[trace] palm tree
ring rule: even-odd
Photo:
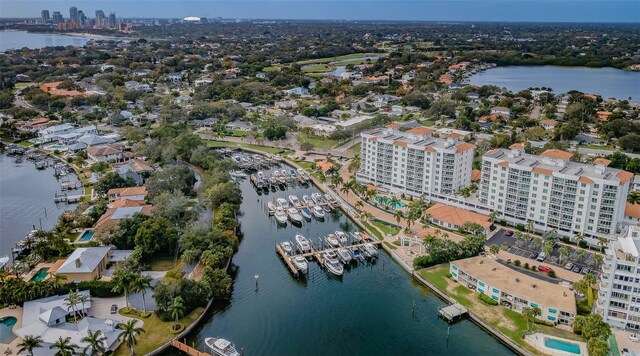
[[[359,211],[360,210],[361,210],[364,205],[363,201],[362,200],[358,200],[354,205],[355,209]]]
[[[85,314],[86,316],[85,309],[85,303],[89,301],[90,301],[90,299],[89,295],[85,294],[78,294],[78,302],[81,303],[83,314]]]
[[[389,200],[386,201],[388,201],[388,205],[392,207],[393,209],[397,209],[398,204],[402,201],[395,196],[391,196],[393,197]]]
[[[640,191],[633,191],[635,192],[631,192],[628,194],[627,201],[631,204],[640,204]]]
[[[77,307],[77,303],[79,302],[79,297],[77,289],[76,291],[70,291],[67,296],[64,299],[68,310],[72,310],[74,314],[74,322],[77,322],[77,315],[76,311]]]
[[[67,276],[55,273],[49,273],[49,277],[48,280],[54,287],[56,289],[60,288],[64,283],[63,282],[67,280]]]
[[[601,247],[601,251],[604,251],[604,249],[608,243],[608,239],[603,237],[599,237],[601,238],[598,238],[597,244]]]
[[[175,322],[174,329],[178,329],[178,324],[179,318],[183,316],[184,313],[186,308],[185,307],[182,297],[178,296],[173,299],[173,300],[171,304],[169,305],[168,310],[171,315],[175,318]]]
[[[583,279],[587,286],[592,287],[596,284],[597,280],[595,276],[593,274],[589,273],[585,275],[584,275],[582,279]]]
[[[496,219],[496,218],[500,216],[500,212],[496,211],[492,211],[489,215],[490,221],[492,223],[494,223]]]
[[[404,214],[403,211],[399,210],[396,210],[394,213],[394,217],[399,225],[401,220],[404,218]]]
[[[71,343],[71,337],[67,337],[63,339],[61,335],[58,340],[48,348],[53,349],[57,349],[54,356],[74,356],[75,350],[79,347],[76,345]]]
[[[588,340],[587,345],[589,355],[599,356],[600,355],[609,355],[609,345],[606,341],[601,338],[597,337],[593,337]]]
[[[560,265],[562,265],[563,258],[569,255],[571,251],[571,248],[568,246],[563,246],[558,249],[558,252],[560,256]]]
[[[344,182],[343,178],[338,174],[331,175],[330,182],[334,187],[339,188]]]
[[[534,222],[532,220],[528,220],[526,224],[527,230],[529,233],[533,233],[534,226]]]
[[[533,309],[529,307],[524,307],[522,311],[522,315],[524,316],[527,323],[527,328],[528,332],[530,330],[529,323],[533,316]]]
[[[123,331],[119,336],[119,339],[124,342],[129,346],[131,351],[131,355],[134,355],[134,348],[137,342],[137,336],[146,331],[142,328],[136,326],[138,320],[134,319],[130,319],[125,323],[120,323],[117,327]]]
[[[123,292],[125,297],[125,303],[127,308],[129,308],[128,294],[130,289],[131,280],[133,279],[134,275],[128,271],[118,268],[113,272],[112,282],[115,284],[111,291],[118,293]]]
[[[576,233],[574,236],[575,241],[577,242],[578,246],[580,246],[580,244],[583,240],[584,242],[584,236],[580,233]]]
[[[143,310],[146,314],[146,307],[145,296],[147,288],[151,287],[152,278],[148,276],[140,274],[133,279],[131,283],[131,288],[132,292],[141,292],[142,296]]]
[[[105,353],[106,349],[105,346],[105,342],[107,339],[99,329],[94,332],[88,331],[87,336],[86,336],[80,340],[89,344],[84,348],[83,353],[84,355],[95,356]]]
[[[348,198],[349,194],[350,191],[353,186],[353,181],[349,181],[345,183],[344,183],[340,190],[343,193],[345,193],[347,198]]]
[[[498,254],[500,250],[500,247],[498,245],[494,244],[490,246],[490,252],[495,255],[499,255]]]
[[[41,347],[43,342],[41,336],[36,336],[28,335],[17,345],[19,348],[18,353],[26,352],[28,355],[33,356],[33,350]]]

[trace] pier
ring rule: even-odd
[[[450,323],[468,314],[468,310],[458,303],[456,303],[449,306],[439,309],[438,314],[448,322]]]
[[[171,341],[171,346],[185,353],[190,356],[210,356],[211,354],[205,352],[199,351],[196,349],[187,345],[187,344],[180,341],[176,339],[175,339]]]

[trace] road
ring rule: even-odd
[[[613,153],[613,151],[604,149],[594,149],[590,148],[578,147],[577,151],[581,154],[586,155],[603,156],[607,156]],[[632,158],[640,158],[640,154],[629,153],[627,152],[622,152],[626,155]]]

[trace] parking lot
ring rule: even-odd
[[[534,259],[537,257],[537,253],[529,252],[529,251],[512,246],[513,247],[509,247],[508,252],[518,256],[522,256],[522,257],[530,259]]]

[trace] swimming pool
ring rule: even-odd
[[[49,146],[49,149],[63,151],[61,150],[66,150],[67,148],[66,146],[60,145],[51,145],[53,146]]]
[[[568,342],[562,340],[546,337],[544,339],[544,345],[549,348],[578,355],[582,353],[579,345],[574,343]]]
[[[375,199],[375,201],[384,205],[390,204],[391,203],[391,199],[387,197],[381,196],[376,196]],[[400,209],[404,207],[406,205],[402,202],[397,202],[393,208],[396,209]]]
[[[46,268],[42,268],[29,280],[33,282],[38,282],[44,280],[48,274],[48,272],[49,268],[48,268],[44,267]]]
[[[7,344],[13,341],[16,337],[12,331],[12,327],[17,323],[17,319],[11,316],[9,317],[0,318],[0,343]]]
[[[86,242],[90,241],[93,237],[94,235],[94,231],[92,230],[85,230],[82,234],[76,241],[77,242]]]

